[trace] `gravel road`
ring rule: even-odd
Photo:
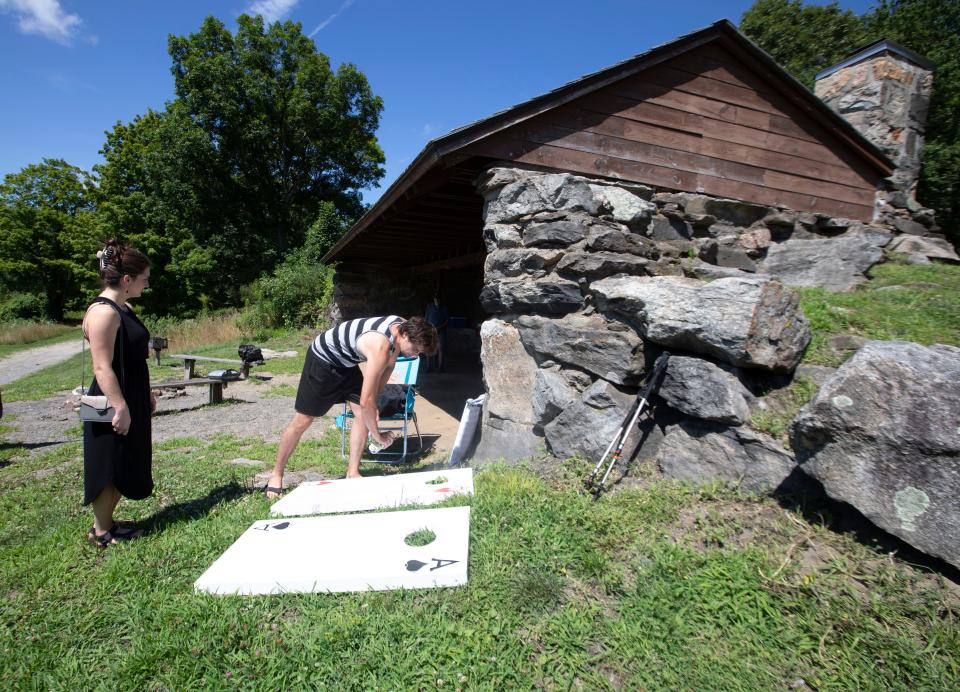
[[[0,385],[9,383],[45,368],[67,360],[81,350],[81,344],[79,338],[65,342],[26,350],[15,353],[0,360]]]

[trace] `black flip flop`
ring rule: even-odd
[[[267,499],[277,499],[266,496],[269,493],[273,493],[278,496],[285,494],[287,491],[287,489],[282,487],[276,487],[266,486],[264,489],[264,494]]]

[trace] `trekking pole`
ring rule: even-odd
[[[591,492],[596,499],[604,491],[607,478],[616,464],[619,460],[627,438],[658,382],[662,373],[666,367],[670,354],[665,351],[657,359],[647,378],[644,388],[639,394],[613,439],[592,472],[584,482],[585,488]],[[612,449],[613,451],[604,474],[598,484],[595,480]]]

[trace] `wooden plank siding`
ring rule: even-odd
[[[664,187],[864,220],[871,219],[878,173],[852,154],[838,139],[716,43],[700,47],[565,104],[468,147],[468,153],[594,175],[601,175]]]

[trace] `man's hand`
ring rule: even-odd
[[[378,431],[375,437],[376,442],[378,446],[382,449],[386,449],[393,443],[395,439],[395,434],[391,431],[387,431],[386,433],[382,433]]]

